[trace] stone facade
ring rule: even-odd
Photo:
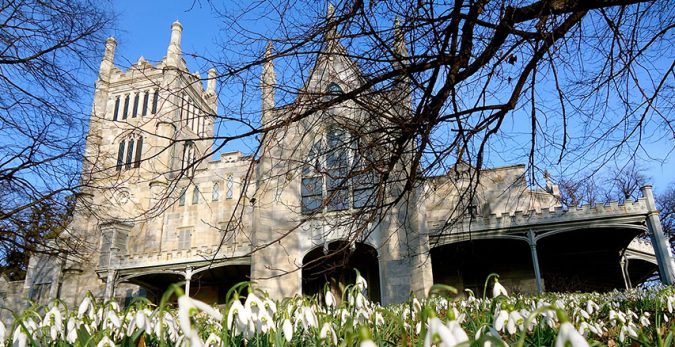
[[[643,188],[644,198],[634,202],[561,209],[556,186],[550,182],[545,189],[527,187],[524,166],[520,165],[482,170],[480,183],[470,197],[463,195],[472,181],[472,168],[459,165],[446,175],[428,178],[402,200],[394,201],[406,175],[405,154],[390,173],[382,199],[391,202],[385,212],[373,217],[356,213],[357,187],[345,190],[347,205],[332,211],[329,204],[323,213],[303,213],[305,167],[316,143],[328,143],[331,129],[369,123],[369,114],[352,101],[342,102],[283,127],[277,126],[292,114],[301,114],[314,106],[312,96],[337,87],[339,92],[348,92],[361,84],[358,67],[346,57],[344,47],[330,35],[297,101],[291,106],[275,107],[276,78],[272,59],[265,61],[261,83],[263,127],[275,128],[263,137],[260,152],[250,155],[234,152],[211,159],[217,102],[215,70],[209,70],[204,89],[201,76],[189,72],[181,56],[181,24],[173,25],[166,57],[155,66],[141,58],[125,72],[114,66],[115,39],[108,39],[96,86],[82,178],[84,183],[72,224],[61,242],[76,246],[76,252],[58,259],[33,256],[22,291],[14,284],[4,284],[12,299],[21,296],[42,300],[58,297],[72,305],[90,290],[95,296],[125,298],[141,295],[156,299],[172,283],[182,282],[189,294],[210,302],[221,302],[227,289],[234,283],[250,279],[273,296],[282,297],[305,293],[307,256],[318,248],[328,252],[343,244],[355,254],[362,249],[375,251],[364,255],[354,267],[362,269],[379,292],[370,294],[385,304],[403,301],[413,292],[423,296],[435,281],[445,280],[461,289],[477,288],[468,277],[477,270],[470,263],[452,268],[440,264],[456,250],[453,245],[479,245],[487,240],[519,241],[528,264],[502,270],[502,283],[527,293],[553,286],[555,278],[546,279],[547,267],[562,276],[567,272],[556,267],[546,239],[583,233],[590,243],[596,234],[605,238],[609,229],[611,241],[598,243],[595,249],[617,247],[616,269],[627,258],[658,262],[663,282],[672,283],[674,265],[661,231],[650,186]],[[643,242],[626,251],[631,240],[641,232],[650,232],[657,252]],[[409,99],[402,97],[399,105],[381,112],[406,113],[409,109]],[[491,259],[492,263],[508,264],[509,259]]]

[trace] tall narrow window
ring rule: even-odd
[[[130,97],[128,93],[125,97],[124,103],[124,107],[123,112],[122,119],[127,119],[128,114]]]
[[[130,169],[132,164],[133,154],[134,144],[134,140],[132,137],[129,141],[129,145],[128,145],[126,158],[125,169]]]
[[[179,229],[178,249],[181,250],[189,250],[191,247],[191,238],[192,230],[190,229],[181,229],[180,231]]]
[[[124,157],[125,143],[124,139],[119,145],[117,161],[116,166],[117,171],[121,171],[123,163]]]
[[[197,135],[200,136],[199,130],[200,128],[200,124],[201,118],[199,112],[200,111],[197,111],[196,118],[197,119],[196,124],[196,128],[194,130]]]
[[[206,135],[205,128],[206,124],[206,120],[205,116],[203,120],[202,118],[202,125],[201,136],[205,136]]]
[[[185,97],[183,94],[181,97],[181,102],[179,112],[179,121],[183,122],[182,121],[184,116],[185,109],[184,111],[185,105]]]
[[[199,202],[199,197],[200,193],[199,188],[196,184],[193,189],[192,204],[198,204]]]
[[[149,91],[145,91],[143,100],[142,115],[142,116],[146,116],[147,115],[147,111],[149,99]]]
[[[371,152],[364,150],[359,146],[357,146],[357,150],[354,156],[355,163],[354,167],[358,173],[352,178],[353,196],[353,208],[362,208],[368,206],[373,206],[376,198],[376,189],[378,184],[378,180],[375,172],[372,167],[374,161]],[[366,153],[357,153],[362,151]]]
[[[140,95],[139,93],[135,93],[134,100],[132,115],[132,118],[136,118],[138,114],[139,103]]]
[[[140,166],[142,153],[143,139],[143,137],[139,137],[139,138],[136,145],[136,151],[135,155],[134,168],[138,168]]]
[[[311,214],[321,209],[323,201],[323,176],[321,173],[322,169],[321,156],[322,147],[320,142],[316,142],[312,148],[307,158],[307,162],[303,167],[302,171],[301,196],[301,209],[303,214]]]
[[[227,178],[227,184],[226,188],[227,188],[226,194],[226,198],[228,199],[232,199],[234,194],[234,187],[233,176],[231,175],[230,174]]]
[[[157,89],[155,89],[153,99],[152,110],[152,114],[156,114],[157,112],[159,97],[159,90]]]
[[[186,201],[186,188],[185,188],[181,191],[181,195],[179,197],[179,202],[178,200],[179,206],[184,206]]]
[[[218,182],[214,183],[212,191],[212,201],[217,201],[219,200],[220,192],[220,188]]]
[[[335,211],[347,209],[349,206],[349,189],[347,181],[348,163],[348,150],[347,135],[344,131],[336,129],[331,129],[327,135],[327,145],[326,162],[327,174],[326,183],[327,193],[329,200],[327,204],[328,211]]]
[[[120,96],[117,96],[115,100],[114,110],[113,121],[117,121],[118,119],[119,110],[120,102]]]

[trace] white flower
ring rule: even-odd
[[[27,346],[27,343],[28,337],[21,325],[18,325],[13,334],[12,341],[12,346],[15,347],[23,347]]]
[[[292,340],[293,334],[293,326],[289,319],[284,319],[282,326],[283,335],[288,343]]]
[[[250,319],[250,314],[247,309],[243,306],[239,300],[234,300],[232,303],[228,312],[227,321],[227,328],[231,330],[233,335],[239,335],[247,329],[248,323]]]
[[[424,346],[429,347],[433,344],[439,346],[454,346],[465,341],[468,341],[468,337],[466,334],[456,321],[451,321],[447,327],[439,318],[435,317],[430,319],[428,325],[429,327],[424,340]]]
[[[221,340],[221,338],[217,335],[213,333],[212,332],[204,343],[205,346],[216,346],[218,347],[222,345]]]
[[[509,320],[509,315],[507,314],[509,313],[504,310],[500,310],[498,314],[495,316],[494,323],[494,328],[499,332],[503,332],[505,327]]]
[[[97,345],[97,347],[113,347],[117,346],[115,344],[108,336],[104,336],[99,342]]]
[[[253,293],[249,293],[245,301],[244,306],[249,313],[253,321],[256,321],[258,316],[263,309],[264,311],[264,303]]]
[[[302,308],[301,315],[301,322],[305,330],[309,329],[310,327],[314,327],[314,328],[318,327],[317,317],[312,309],[313,308],[307,307],[306,306]]]
[[[360,342],[359,347],[377,347],[377,345],[371,340],[367,339]]]
[[[78,317],[81,318],[87,313],[92,313],[94,309],[93,304],[89,295],[85,295],[85,296],[80,305],[78,309]],[[91,314],[89,316],[91,320]]]
[[[357,272],[357,275],[355,283],[356,287],[359,288],[360,291],[365,291],[367,288],[367,283],[365,279]]]
[[[178,300],[178,317],[179,323],[184,335],[190,338],[190,345],[201,345],[201,340],[197,330],[192,327],[191,320],[192,315],[199,311],[203,312],[216,321],[221,321],[223,318],[222,314],[217,310],[211,306],[203,302],[191,298],[186,295],[182,295]]]
[[[337,336],[330,323],[326,322],[327,323],[324,323],[321,329],[319,336],[322,339],[329,339],[332,341],[333,345],[337,345]]]
[[[519,330],[523,330],[524,328],[524,320],[523,318],[518,311],[513,311],[509,313],[509,317],[507,325],[507,329],[510,335],[516,334],[515,333]]]
[[[500,295],[508,296],[508,293],[506,289],[500,284],[496,278],[495,277],[493,288],[493,292],[492,290],[493,297],[496,297]]]
[[[574,327],[570,322],[561,323],[558,335],[555,342],[555,347],[564,347],[568,346],[575,347],[584,347],[589,346],[588,342],[584,338]]]
[[[333,295],[329,289],[327,292],[326,290],[325,298],[324,296],[326,306],[331,308],[335,307],[336,301]]]

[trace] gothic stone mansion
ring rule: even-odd
[[[320,292],[325,282],[349,281],[357,268],[369,282],[369,295],[384,304],[402,302],[413,292],[421,296],[435,283],[446,283],[461,289],[479,290],[488,273],[498,272],[505,287],[522,292],[573,290],[579,288],[602,290],[630,287],[658,268],[663,283],[673,283],[675,276],[673,260],[664,238],[650,185],[642,188],[643,197],[637,201],[564,209],[560,206],[557,187],[549,180],[546,188],[529,189],[524,179],[525,166],[518,165],[482,170],[480,184],[468,204],[461,193],[468,184],[468,166],[448,175],[427,178],[413,192],[369,220],[355,212],[368,207],[367,197],[375,191],[357,179],[338,187],[330,172],[359,154],[347,148],[337,154],[324,151],[333,144],[351,140],[335,118],[365,124],[369,113],[350,101],[340,103],[264,137],[260,152],[253,156],[237,152],[221,154],[219,159],[197,160],[212,150],[217,102],[215,70],[208,71],[205,90],[199,75],[189,72],[181,54],[181,23],[175,22],[172,29],[166,58],[154,66],[141,58],[125,72],[114,65],[115,39],[108,39],[97,82],[82,174],[84,186],[65,240],[78,248],[77,256],[31,258],[26,280],[20,284],[0,280],[5,306],[20,305],[16,297],[27,297],[39,302],[58,297],[70,304],[80,300],[87,290],[100,297],[122,299],[142,295],[155,300],[173,283],[182,283],[192,297],[219,304],[232,284],[251,279],[275,298]],[[328,37],[295,107],[301,109],[312,103],[307,96],[348,91],[360,83],[359,71],[337,39]],[[272,125],[294,109],[275,106],[276,78],[272,59],[265,61],[261,81],[263,126]],[[651,236],[651,243],[634,238],[646,232]],[[397,182],[392,182],[385,191],[395,193]],[[397,42],[395,46],[405,55],[405,44]],[[405,106],[383,112],[404,112]],[[397,166],[405,171],[404,160]]]

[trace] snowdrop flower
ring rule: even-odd
[[[501,295],[508,296],[508,293],[506,289],[499,283],[497,278],[495,278],[494,281],[493,289],[492,294],[493,294],[493,298],[498,296]]]
[[[560,325],[559,332],[555,342],[555,347],[564,347],[568,346],[577,347],[591,347],[588,343],[584,338],[574,327],[570,322],[565,322]]]
[[[316,316],[313,310],[309,307],[304,307],[302,308],[300,320],[305,330],[309,329],[310,327],[314,327],[314,328],[318,327],[317,317]]]
[[[588,300],[586,304],[586,311],[589,313],[587,314],[592,314],[596,311],[595,310],[599,309],[599,307],[594,301],[590,300]]]
[[[377,346],[372,340],[368,339],[361,341],[361,344],[360,342],[359,347],[377,347]]]
[[[512,335],[514,334],[519,330],[524,330],[524,319],[520,314],[518,311],[513,311],[509,313],[509,317],[507,325],[507,330],[511,336]]]
[[[252,320],[256,321],[259,314],[264,308],[264,303],[253,293],[249,293],[245,301],[244,306],[249,313]]]
[[[337,345],[337,336],[330,323],[326,322],[327,323],[324,323],[320,331],[319,335],[320,339],[328,339],[333,342],[332,343],[333,345]]]
[[[367,288],[367,283],[365,279],[357,272],[357,278],[356,276],[355,286],[361,291],[365,291]]]
[[[293,326],[289,319],[284,319],[282,326],[282,331],[284,337],[289,344],[292,339],[293,335]]]
[[[330,308],[331,308],[335,307],[336,303],[336,301],[333,295],[330,290],[327,290],[325,295],[324,297],[326,306]]]
[[[504,310],[500,310],[498,314],[495,316],[494,323],[494,328],[499,332],[503,332],[504,328],[507,324],[509,320],[509,313]]]
[[[430,347],[432,344],[440,346],[454,346],[465,341],[468,341],[468,337],[466,334],[456,321],[452,321],[446,326],[439,318],[435,317],[429,320],[429,328],[425,337],[424,342],[424,347]]]
[[[71,344],[75,343],[77,339],[77,333],[78,325],[74,317],[70,317],[66,325],[66,341]]]
[[[222,343],[221,338],[217,335],[213,333],[211,333],[208,337],[206,341],[204,343],[205,346],[216,346],[218,347],[222,345]]]
[[[12,339],[12,346],[15,347],[23,347],[27,346],[28,337],[25,331],[20,324],[14,331]]]
[[[645,327],[649,326],[650,323],[648,317],[648,312],[644,312],[646,313],[642,315],[639,320],[641,325]]]
[[[116,347],[115,343],[107,336],[104,336],[99,342],[97,345],[97,347]]]
[[[193,299],[184,294],[178,300],[178,317],[179,323],[184,335],[190,339],[190,345],[201,345],[201,340],[198,331],[192,327],[191,320],[192,315],[199,311],[203,312],[211,318],[217,321],[221,321],[223,318],[222,314],[217,310],[211,306],[201,301]]]
[[[49,327],[50,332],[50,336],[52,340],[56,340],[62,333],[63,327],[63,321],[61,313],[56,306],[53,306],[45,315],[42,322],[42,327]]]
[[[82,318],[85,314],[89,313],[89,318],[92,319],[94,309],[93,304],[91,298],[89,294],[87,294],[82,301],[79,306],[78,311],[78,318]]]
[[[274,325],[273,318],[266,312],[268,311],[261,311],[257,318],[255,322],[256,328],[259,332],[266,333],[272,330],[274,330]]]
[[[240,301],[235,299],[232,303],[228,312],[227,321],[227,328],[231,330],[233,335],[238,335],[245,331],[246,331],[250,317],[250,314],[246,308],[242,305]]]

